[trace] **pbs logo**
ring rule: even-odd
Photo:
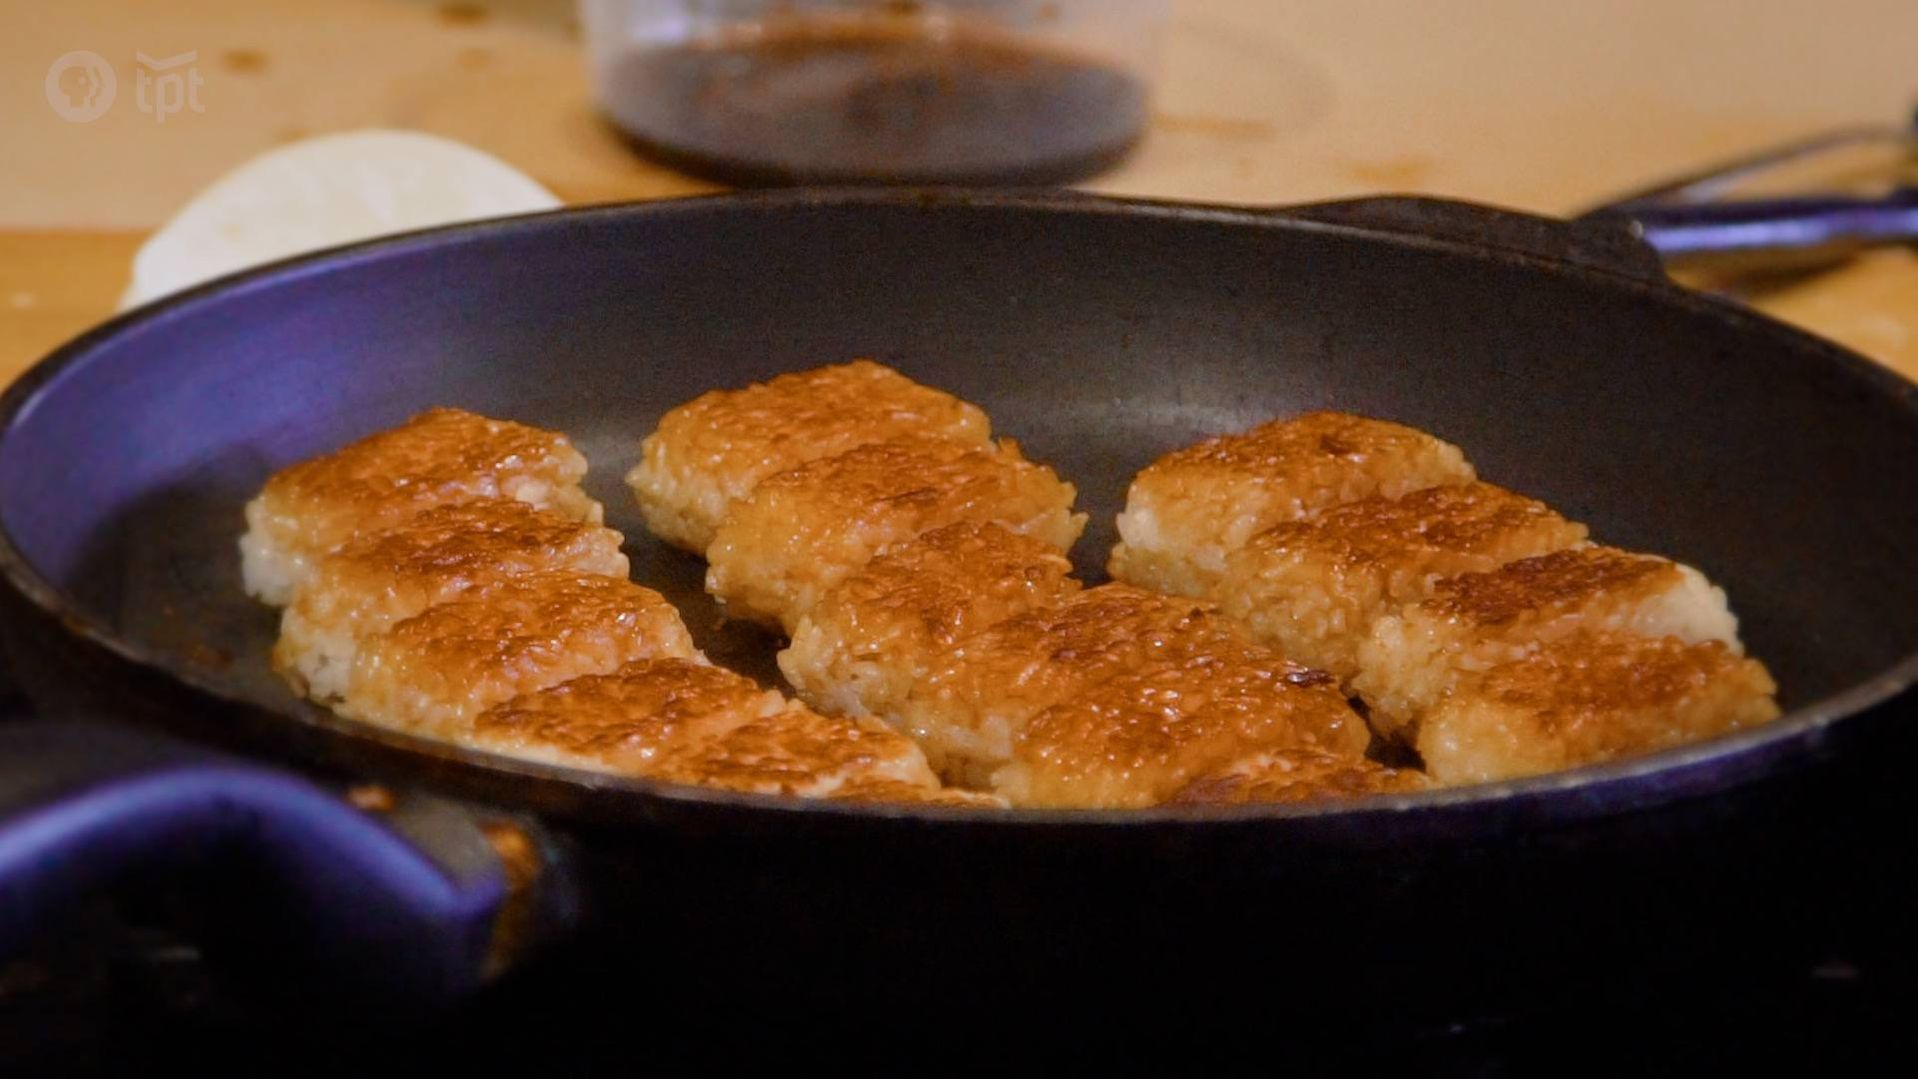
[[[45,81],[45,97],[55,113],[68,122],[87,123],[97,119],[111,107],[117,90],[117,80],[112,67],[104,58],[93,52],[81,50],[68,53],[56,59],[49,69]]]

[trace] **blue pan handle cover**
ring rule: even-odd
[[[0,724],[0,962],[52,924],[79,898],[105,889],[138,870],[212,858],[243,858],[274,886],[265,889],[286,929],[341,971],[354,972],[381,997],[429,1007],[459,999],[482,985],[493,963],[496,924],[510,894],[507,871],[479,826],[465,813],[444,812],[408,822],[403,831],[301,778],[121,728],[94,724],[33,721]]]

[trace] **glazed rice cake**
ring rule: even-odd
[[[990,437],[990,424],[983,411],[944,392],[923,386],[876,362],[861,360],[782,376],[740,389],[709,392],[667,413],[641,446],[641,461],[626,477],[650,530],[666,542],[704,554],[732,502],[746,498],[765,477],[869,443],[906,434],[984,445]]]
[[[1651,638],[1621,633],[1581,633],[1559,639],[1517,660],[1494,667],[1466,681],[1420,723],[1417,745],[1431,775],[1447,785],[1483,782],[1540,774],[1652,752],[1770,721],[1778,716],[1775,684],[1763,666],[1716,639],[1691,645],[1671,637]]]
[[[1670,636],[1690,644],[1718,640],[1738,654],[1737,622],[1727,607],[1725,594],[1692,568],[1660,558],[1597,545],[1514,561],[1492,572],[1467,574],[1436,582],[1431,598],[1378,620],[1358,652],[1359,673],[1351,683],[1368,704],[1376,728],[1410,742],[1418,719],[1437,705],[1461,678],[1523,657],[1537,646],[1580,631],[1618,631],[1654,638]]]
[[[790,645],[778,655],[779,667],[801,698],[822,711],[850,715],[886,715],[896,711],[927,668],[942,661],[963,637],[1030,610],[1055,603],[1080,590],[1069,561],[1049,544],[990,523],[963,522],[926,533],[883,553],[835,587],[799,621]]]
[[[635,660],[663,658],[701,659],[675,608],[658,593],[621,578],[566,572],[540,572],[496,580],[404,621],[361,643],[337,710],[348,717],[425,736],[454,740],[466,737],[473,717],[502,701],[588,675],[607,673]]]
[[[445,504],[478,499],[512,499],[577,520],[599,523],[604,509],[578,487],[588,464],[562,434],[445,407],[422,413],[403,424],[276,473],[244,511],[248,527],[240,542],[245,590],[265,602],[283,606],[310,577],[318,559],[358,536],[383,532],[420,511]]]
[[[1228,555],[1219,595],[1222,612],[1245,623],[1256,639],[1279,648],[1288,658],[1348,680],[1358,672],[1358,651],[1378,617],[1429,597],[1438,578],[1488,571],[1515,560],[1571,548],[1586,538],[1586,528],[1562,518],[1543,504],[1489,484],[1475,482],[1428,488],[1396,498],[1369,497],[1331,507],[1308,518],[1268,528]]]
[[[661,780],[759,794],[825,798],[853,784],[881,784],[896,793],[900,785],[932,792],[939,786],[920,748],[876,719],[823,716],[794,701],[782,711],[730,729],[712,739],[675,747],[660,757],[648,775]]]
[[[1240,655],[1206,656],[1144,668],[1093,686],[1034,716],[1013,740],[1010,761],[993,775],[992,787],[1018,806],[1045,808],[1140,808],[1168,801],[1196,777],[1254,750],[1313,748],[1354,760],[1362,758],[1371,736],[1330,675],[1280,661],[1269,651],[1264,662]]]
[[[729,729],[782,712],[789,703],[782,695],[736,673],[688,658],[638,659],[607,674],[589,675],[516,697],[487,709],[474,720],[469,742],[477,748],[521,759],[635,776],[646,775],[672,747],[710,740]]]
[[[937,782],[916,746],[878,723],[823,717],[732,672],[677,658],[635,662],[606,675],[588,676],[519,697],[485,711],[475,720],[470,741],[476,747],[524,759],[749,793],[824,797],[856,784],[904,801],[909,789],[936,795]]]
[[[619,532],[509,500],[491,499],[450,504],[423,511],[387,531],[361,536],[319,560],[311,580],[299,589],[282,614],[281,634],[273,653],[274,667],[304,695],[326,704],[341,696],[360,641],[465,592],[501,578],[542,570],[563,570],[625,578],[629,568]]]
[[[944,779],[961,785],[980,788],[1011,757],[1013,740],[1031,717],[1101,682],[1145,666],[1258,648],[1207,604],[1120,585],[1107,585],[1082,591],[1053,606],[1035,609],[961,639],[943,660],[928,667],[890,722],[916,739]]]
[[[1427,487],[1470,482],[1475,474],[1459,448],[1411,427],[1344,413],[1314,412],[1291,419],[1273,421],[1242,433],[1220,436],[1165,455],[1137,475],[1129,488],[1126,507],[1117,520],[1121,541],[1112,552],[1109,569],[1115,579],[1152,589],[1187,596],[1214,596],[1227,556],[1259,532],[1330,506],[1374,495],[1393,498]]]
[[[955,808],[988,809],[1009,809],[1007,800],[996,794],[950,787],[929,788],[921,785],[896,781],[860,779],[844,784],[830,795],[831,800],[879,805],[918,805]]]
[[[1418,770],[1387,767],[1371,760],[1312,749],[1290,749],[1255,754],[1195,778],[1170,799],[1170,804],[1223,806],[1267,804],[1297,804],[1415,792],[1433,788],[1430,778]]]
[[[707,590],[719,600],[728,616],[778,626],[790,633],[822,596],[886,548],[945,525],[966,521],[997,523],[1064,552],[1084,529],[1085,516],[1071,511],[1076,491],[1047,467],[1025,460],[1011,440],[985,445],[912,437],[866,445],[768,477],[744,500],[733,504],[708,551]]]

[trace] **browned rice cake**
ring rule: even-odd
[[[703,554],[732,502],[745,498],[765,477],[868,443],[906,434],[937,437],[980,445],[989,439],[990,425],[983,411],[946,393],[921,385],[869,359],[783,375],[739,389],[711,391],[667,413],[641,446],[641,462],[626,476],[649,529],[664,541]]]
[[[1213,597],[1227,556],[1257,533],[1333,505],[1375,495],[1393,498],[1427,487],[1472,481],[1474,473],[1459,448],[1407,426],[1344,413],[1314,412],[1290,419],[1276,420],[1241,433],[1219,436],[1165,455],[1134,477],[1117,523],[1122,542],[1113,548],[1108,569],[1116,580],[1178,595]]]
[[[889,549],[836,586],[798,623],[790,645],[778,656],[779,667],[802,699],[827,712],[855,715],[894,713],[928,668],[942,661],[961,638],[1019,614],[1057,602],[1080,589],[1068,560],[1046,543],[991,523],[963,522],[941,528]]]
[[[248,529],[240,541],[245,590],[265,602],[283,606],[311,575],[318,559],[358,536],[382,533],[414,514],[447,503],[490,498],[514,499],[576,520],[599,523],[604,510],[578,487],[588,465],[563,434],[441,407],[417,415],[403,425],[363,438],[334,452],[289,467],[273,475],[245,510]]]
[[[1427,488],[1393,500],[1376,496],[1334,506],[1301,521],[1282,524],[1258,534],[1229,556],[1219,592],[1222,612],[1244,622],[1255,638],[1278,648],[1296,662],[1326,670],[1347,681],[1358,672],[1358,649],[1379,617],[1429,597],[1437,580],[1465,573],[1489,571],[1511,561],[1564,549],[1585,540],[1586,529],[1561,517],[1540,503],[1486,483],[1473,483]]]
[[[1430,774],[1446,784],[1476,783],[1539,774],[1653,752],[1776,719],[1775,684],[1763,666],[1716,639],[1689,645],[1675,638],[1601,632],[1573,634],[1470,678],[1427,715],[1419,728],[1418,747]]]
[[[1045,466],[1026,461],[1010,439],[990,446],[935,439],[903,437],[859,447],[767,478],[744,500],[733,504],[708,551],[707,587],[731,617],[779,626],[790,633],[822,596],[884,549],[941,526],[966,521],[993,522],[1064,552],[1084,529],[1085,516],[1071,511],[1076,490]]]

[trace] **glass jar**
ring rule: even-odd
[[[1122,158],[1145,127],[1151,65],[1166,15],[1166,0],[581,0],[599,106],[643,151],[689,171],[734,182],[1048,183],[1083,177]]]

